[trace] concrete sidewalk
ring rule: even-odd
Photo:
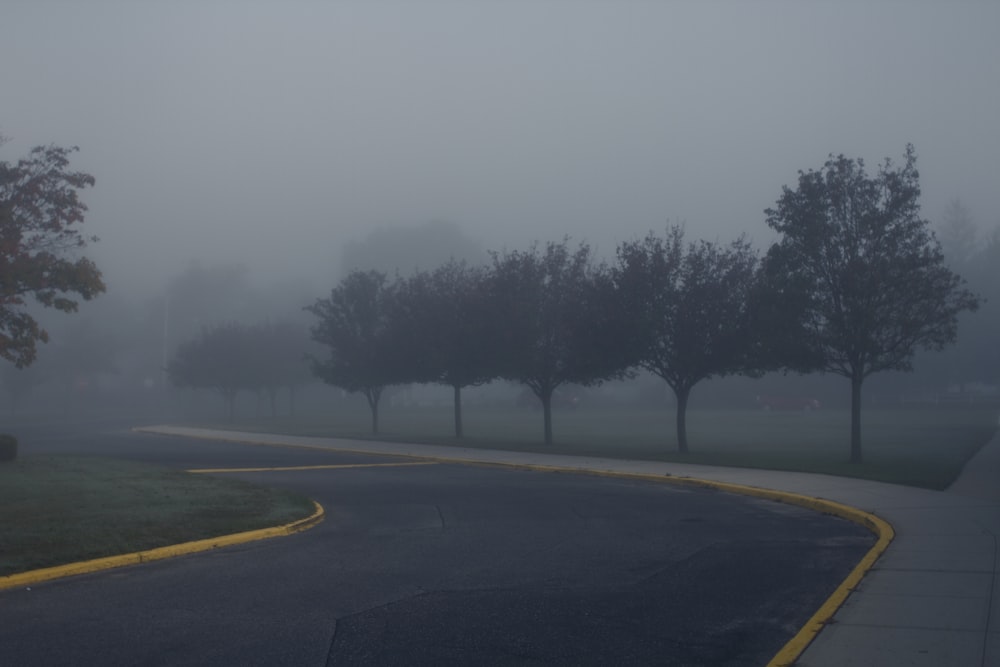
[[[529,453],[440,446],[213,431],[175,427],[152,427],[141,431],[261,444],[306,446],[380,454],[452,459],[483,463],[540,465],[594,471],[673,475],[784,491],[835,501],[870,512],[890,522],[895,530],[895,540],[796,664],[811,667],[872,666],[980,667],[1000,664],[1000,598],[997,579],[997,540],[1000,524],[1000,432],[967,465],[958,481],[946,493],[862,480],[811,474]]]

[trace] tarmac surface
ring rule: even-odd
[[[1000,529],[1000,435],[996,436],[969,464],[949,492],[937,492],[860,480],[807,474],[416,445],[204,431],[159,426],[154,431],[171,435],[348,450],[354,458],[375,455],[452,459],[517,466],[525,464],[577,469],[690,477],[784,491],[832,500],[865,510],[891,522],[896,539],[796,663],[808,667],[854,665],[887,666],[901,665],[966,666],[1000,665],[1000,633],[997,588],[997,535]],[[246,588],[244,565],[233,565],[233,552],[254,551],[253,562],[261,562],[256,547],[247,544],[247,549],[180,560],[186,563],[208,562],[224,556],[226,566],[212,562],[220,582],[209,587],[205,605],[223,604],[236,617],[253,620],[253,604],[267,604]],[[354,621],[386,629],[397,628],[401,619],[434,614],[434,596],[411,596],[418,606],[407,610],[387,604],[373,616],[359,615]],[[306,589],[293,623],[267,632],[295,634],[304,627],[326,632],[329,647],[333,647],[327,617],[317,618]],[[142,573],[141,581],[155,580],[172,568],[161,562],[129,570]],[[141,637],[142,620],[155,624],[150,611],[133,613],[134,621],[125,624]],[[418,526],[445,520],[420,511],[403,519]],[[72,635],[81,640],[106,621],[94,617]],[[468,664],[477,647],[468,648],[443,664]],[[383,655],[368,664],[408,664],[400,655]],[[524,607],[526,619],[541,619],[538,614],[537,599]],[[713,661],[702,655],[700,660],[689,655],[688,664],[726,664],[724,660]],[[515,656],[499,656],[491,664],[518,664]],[[488,627],[491,617],[487,611],[482,618],[462,619]],[[277,456],[275,448],[253,448],[263,457]],[[574,664],[573,656],[553,657],[551,663]],[[587,629],[589,638],[615,615]],[[310,664],[290,655],[280,664]],[[184,595],[184,587],[174,579],[168,587],[181,588],[172,595]],[[410,638],[416,642],[429,628],[417,629]],[[366,651],[347,642],[342,651]],[[616,664],[642,664],[642,659],[625,659]],[[303,535],[272,542],[289,545]],[[716,570],[698,575],[701,580],[719,574]],[[359,522],[366,525],[378,517],[365,516]],[[168,650],[160,664],[172,664]],[[236,600],[224,599],[235,588]],[[204,610],[188,609],[192,618]],[[82,577],[72,581],[93,580],[97,577]],[[485,600],[469,600],[475,607]],[[76,584],[56,582],[52,587]],[[728,664],[764,664],[760,661]],[[89,595],[101,595],[91,587]],[[248,647],[256,646],[251,636]]]
[[[249,446],[229,442],[118,432],[39,434],[24,438],[32,452],[112,456],[188,469],[319,465],[323,468],[230,473],[242,479],[303,492],[326,506],[326,520],[304,533],[162,561],[21,586],[0,592],[0,664],[201,665],[594,665],[764,665],[823,602],[874,541],[869,532],[853,523],[798,507],[706,489],[646,480],[438,462],[330,450]]]
[[[547,465],[593,471],[659,474],[704,479],[796,493],[839,502],[867,511],[888,521],[895,531],[895,540],[795,664],[807,667],[897,667],[991,667],[1000,665],[1000,583],[997,576],[1000,527],[1000,432],[969,462],[956,482],[945,492],[833,476],[748,469],[632,461],[421,445],[219,432],[208,433],[190,429],[160,427],[157,432],[196,437],[227,438],[249,442],[293,444],[418,457],[439,457],[491,463]]]

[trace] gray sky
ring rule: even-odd
[[[927,218],[938,218],[951,198],[959,197],[982,225],[1000,221],[1000,2],[791,2],[487,1],[424,2],[61,2],[6,0],[0,14],[0,132],[13,140],[0,149],[0,159],[12,161],[37,143],[81,146],[73,165],[96,175],[87,226],[103,239],[92,251],[113,287],[155,289],[190,260],[244,262],[257,274],[280,279],[302,274],[332,285],[341,244],[377,226],[453,220],[491,249],[572,235],[610,254],[616,243],[685,219],[691,237],[728,239],[745,231],[761,246],[772,240],[762,215],[801,169],[820,167],[830,151],[865,158],[872,168],[885,156],[901,159],[907,141],[917,146]]]

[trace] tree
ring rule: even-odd
[[[766,209],[767,224],[782,236],[766,253],[766,272],[773,285],[801,298],[802,307],[792,336],[801,341],[807,351],[786,365],[796,370],[830,372],[850,379],[852,415],[850,461],[862,462],[860,413],[862,382],[871,374],[889,370],[910,371],[917,349],[941,350],[956,339],[959,313],[977,309],[980,299],[964,287],[964,281],[946,266],[944,255],[919,209],[920,188],[914,148],[907,145],[904,165],[897,167],[887,158],[873,177],[868,175],[862,160],[831,155],[821,171],[799,172],[797,189],[784,188],[775,208]]]
[[[305,309],[320,319],[311,329],[313,340],[327,348],[328,355],[325,360],[313,359],[313,373],[324,381],[350,392],[360,392],[365,396],[371,411],[372,433],[378,433],[379,401],[386,386],[399,383],[404,377],[400,362],[401,337],[391,317],[393,285],[387,285],[386,274],[375,271],[352,271],[331,292],[330,297],[318,300]]]
[[[594,265],[590,247],[583,243],[573,252],[567,239],[559,243],[550,242],[540,251],[536,244],[527,251],[514,251],[494,255],[490,281],[490,299],[496,310],[500,339],[496,350],[500,377],[525,384],[542,404],[545,444],[552,444],[552,396],[557,388],[568,383],[592,385],[607,379],[623,376],[628,365],[623,359],[625,348],[615,336],[622,322],[616,317],[612,286],[606,267]]]
[[[100,272],[92,261],[77,254],[95,237],[86,238],[78,231],[88,207],[79,199],[79,191],[94,185],[93,175],[68,170],[70,154],[79,149],[51,145],[36,147],[15,164],[0,161],[0,356],[21,368],[33,362],[37,353],[37,342],[48,342],[48,333],[26,309],[32,303],[65,312],[76,312],[78,305],[77,297],[88,301],[106,290]]]
[[[290,413],[294,413],[295,388],[306,383],[312,378],[306,356],[310,340],[304,328],[285,320],[277,322],[267,322],[250,328],[248,332],[250,338],[248,349],[250,356],[245,363],[250,367],[255,384],[264,391],[268,398],[272,418],[277,412],[276,400],[279,389],[288,388]]]
[[[966,270],[969,264],[977,253],[979,230],[969,211],[961,201],[957,198],[950,201],[938,225],[937,233],[948,264],[955,271],[962,272]]]
[[[453,395],[455,437],[462,438],[463,430],[461,390],[465,387],[478,385],[497,377],[498,371],[494,339],[498,328],[493,321],[495,311],[488,299],[485,268],[470,266],[463,262],[452,260],[431,271],[419,271],[400,284],[394,317],[410,334],[402,344],[412,347],[406,355],[413,382],[432,382],[452,387]]]
[[[1000,349],[996,343],[1000,338],[1000,225],[995,225],[985,237],[979,251],[973,259],[970,278],[973,284],[985,298],[985,305],[975,329],[979,344],[971,347],[979,353],[980,371],[979,380],[993,384],[1000,384]]]
[[[703,241],[685,246],[683,227],[673,225],[663,239],[650,232],[645,239],[621,244],[618,249],[618,262],[614,272],[620,300],[628,310],[631,329],[630,343],[637,364],[666,381],[676,397],[676,425],[678,449],[682,453],[688,453],[686,414],[691,389],[702,380],[750,371],[753,343],[751,309],[758,258],[743,237],[728,246]]]
[[[204,328],[200,336],[181,343],[167,369],[171,381],[178,387],[205,388],[218,392],[225,400],[228,420],[233,421],[235,400],[241,390],[251,390],[259,387],[259,380],[248,360],[252,358],[250,328],[236,322]]]
[[[965,314],[959,319],[964,334],[954,350],[950,350],[945,360],[949,373],[949,380],[961,386],[971,381],[997,385],[1000,380],[1000,350],[997,345],[1000,335],[1000,225],[982,233],[975,252],[967,258],[962,274],[967,277],[971,288],[982,297],[981,308],[974,314]]]
[[[993,384],[997,382],[1000,356],[996,343],[1000,330],[1000,228],[980,228],[969,209],[957,198],[950,201],[936,225],[936,231],[948,266],[968,280],[969,288],[983,298],[980,307],[975,313],[967,312],[959,315],[959,326],[963,334],[953,347],[940,354],[919,354],[914,364],[924,378],[931,378],[939,386],[955,387],[964,392],[969,383],[979,382]]]

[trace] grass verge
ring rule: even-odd
[[[383,408],[380,434],[374,437],[368,430],[368,414],[362,409],[334,409],[325,416],[241,420],[231,424],[214,423],[211,427],[300,435],[394,441],[552,453],[810,472],[862,478],[934,489],[945,489],[958,475],[967,460],[992,438],[997,428],[997,409],[990,406],[924,406],[917,408],[867,408],[862,415],[864,463],[849,464],[850,414],[844,410],[824,410],[809,412],[767,412],[759,410],[691,410],[688,416],[690,455],[677,454],[673,414],[668,410],[609,408],[554,412],[555,445],[547,446],[541,442],[542,420],[538,411],[469,407],[464,416],[466,437],[459,439],[449,435],[452,415],[449,407]]]
[[[37,456],[0,465],[0,565],[0,576],[46,567],[107,556],[123,554],[287,523],[311,515],[314,506],[308,498],[227,478],[218,478],[117,460],[80,457]]]

